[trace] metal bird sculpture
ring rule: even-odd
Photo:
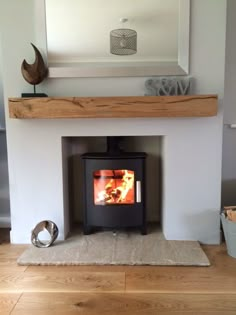
[[[29,84],[34,85],[34,93],[36,92],[35,85],[39,84],[40,83],[47,77],[48,71],[41,54],[40,53],[36,46],[31,43],[35,53],[35,60],[33,64],[30,64],[25,61],[27,60],[23,60],[21,67],[21,72],[24,78]]]

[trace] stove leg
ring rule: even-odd
[[[141,229],[141,235],[147,235],[147,227],[146,226],[142,226]]]
[[[92,231],[91,227],[87,226],[83,226],[83,234],[85,235],[89,235],[93,232]]]

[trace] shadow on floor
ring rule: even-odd
[[[3,244],[10,243],[10,229],[8,228],[0,228],[0,245]]]

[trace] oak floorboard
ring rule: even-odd
[[[0,292],[91,292],[124,292],[125,286],[125,273],[99,272],[59,272],[49,272],[45,271],[37,272],[26,272],[9,272],[4,274],[0,274]]]
[[[0,245],[0,274],[7,272],[11,272],[15,271],[16,272],[23,271],[27,269],[27,266],[19,266],[17,263],[17,259],[23,252],[27,247],[27,245],[10,245],[4,243]]]
[[[31,314],[37,315],[72,314],[92,315],[96,314],[129,315],[186,315],[236,315],[236,260],[228,255],[224,244],[217,246],[202,246],[211,263],[211,267],[151,266],[28,266],[17,266],[16,260],[27,246],[19,245],[1,244],[0,249],[0,302],[0,314],[26,315]],[[18,301],[19,294],[22,294]]]
[[[227,255],[225,246],[221,245],[222,246],[205,246],[203,247],[212,265],[208,267],[185,267],[181,266],[175,267],[171,267],[147,268],[142,270],[133,268],[126,272],[126,292],[147,292],[170,293],[174,292],[185,293],[229,293],[236,294],[236,259],[235,259]]]
[[[188,314],[202,314],[235,315],[236,311],[236,302],[235,295],[228,295],[200,294],[196,295],[172,294],[117,294],[71,293],[67,294],[59,293],[24,293],[21,297],[11,315],[26,315],[30,314],[39,315],[47,315],[60,314],[72,315],[76,314],[91,315],[105,314],[120,315],[126,315],[130,314],[135,315],[159,315],[176,314],[181,315]]]
[[[10,314],[19,299],[20,295],[21,294],[10,294],[2,293],[4,294],[0,294],[0,314],[2,315],[6,315]]]
[[[28,292],[41,290],[62,292],[62,290],[69,291],[109,291],[122,292],[125,286],[126,292],[143,292],[170,293],[174,292],[199,293],[208,292],[217,293],[236,293],[236,260],[227,255],[225,246],[202,246],[207,255],[211,263],[211,267],[153,266],[34,266],[24,267],[13,265],[0,270],[0,292],[7,291]],[[17,258],[14,253],[14,249],[18,252],[20,248],[12,244],[9,251],[4,257],[0,255],[0,267],[1,265],[1,258],[7,260],[7,255]],[[124,276],[126,279],[124,286]]]

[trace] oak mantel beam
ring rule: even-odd
[[[53,97],[31,98],[9,98],[9,114],[10,118],[27,119],[81,118],[124,118],[147,117],[208,117],[217,115],[217,95],[185,95],[183,96],[139,96],[117,97]]]

